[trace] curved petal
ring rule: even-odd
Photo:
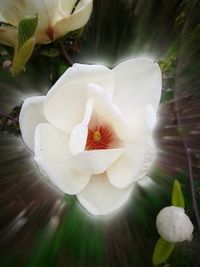
[[[88,89],[88,95],[94,99],[94,115],[91,121],[91,124],[96,124],[97,121],[100,125],[101,124],[109,125],[120,140],[124,140],[131,138],[131,133],[129,128],[126,122],[121,114],[119,110],[113,103],[111,99],[106,93],[103,89],[103,88],[96,84],[90,83],[89,82]]]
[[[132,132],[132,138],[139,141],[142,139],[150,137],[152,135],[152,131],[156,123],[156,114],[155,110],[151,105],[147,104],[140,108],[135,112],[127,119],[127,123],[129,126]]]
[[[89,181],[90,177],[90,173],[81,173],[72,169],[68,161],[63,159],[70,155],[69,146],[68,148],[69,137],[65,134],[52,126],[52,125],[46,123],[38,125],[35,132],[35,159],[39,166],[48,176],[50,181],[54,183],[59,189],[65,193],[70,194],[76,194],[82,190],[86,185]]]
[[[17,39],[17,29],[15,27],[11,26],[1,26],[0,29],[0,43],[2,43],[2,44],[14,47],[16,43]]]
[[[144,177],[154,158],[154,151],[152,142],[150,142],[146,144],[144,143],[139,143],[141,144],[136,143],[134,147],[133,146],[129,149],[128,149],[119,157],[117,161],[110,166],[107,171],[108,178],[110,182],[112,185],[117,187],[118,188],[125,188],[129,186],[134,182]]]
[[[18,24],[21,18],[24,17],[24,11],[26,7],[26,3],[24,1],[20,0],[1,0],[1,11],[2,15],[6,20],[9,23],[15,26],[18,26]]]
[[[86,107],[86,111],[83,119],[81,123],[76,126],[75,127],[72,131],[70,136],[69,147],[72,153],[75,154],[79,153],[84,151],[86,145],[88,132],[88,124],[90,120],[92,114],[93,108],[93,100],[92,98],[88,100]]]
[[[92,5],[93,1],[91,0],[81,0],[77,7],[76,6],[75,12],[71,15],[64,18],[58,21],[55,25],[55,31],[54,33],[55,39],[59,38],[63,36],[69,32],[72,31],[82,28],[88,21],[90,17],[92,10]]]
[[[69,82],[81,82],[83,88],[85,86],[89,83],[93,83],[97,84],[106,90],[106,93],[111,97],[112,97],[114,85],[114,78],[115,80],[114,73],[110,69],[102,65],[91,65],[74,63],[72,67],[68,68],[65,72],[58,80],[49,91],[47,96],[52,96],[57,93],[56,92],[61,86],[68,83]]]
[[[60,4],[60,0],[37,0],[31,1],[33,0],[28,0],[27,3],[27,10],[29,10],[31,8],[35,10],[38,14],[39,19],[38,22],[38,27],[43,28],[48,28],[49,26],[53,26],[56,22],[57,15],[59,11]]]
[[[18,26],[19,21],[23,18],[29,16],[33,16],[36,12],[38,15],[38,27],[41,28],[47,28],[54,23],[55,18],[57,14],[59,6],[59,0],[25,0],[27,1],[21,0],[1,0],[1,12],[4,18],[11,24],[15,26]]]
[[[113,70],[115,74],[115,83],[114,96],[113,100],[120,110],[125,117],[126,118],[136,111],[139,108],[148,103],[156,109],[159,103],[161,94],[162,85],[161,76],[161,72],[159,66],[150,59],[140,58],[139,59],[129,60],[123,62],[116,66]]]
[[[102,173],[107,170],[107,168],[117,160],[124,151],[124,149],[104,149],[102,150],[97,150],[85,151],[74,156],[68,159],[72,168],[75,170],[82,172],[88,172],[92,174],[97,174]]]
[[[103,88],[113,88],[113,75],[111,71],[105,67],[96,65],[88,65],[74,64],[73,67],[69,68],[64,74],[56,83],[51,89],[48,93],[44,105],[44,113],[48,121],[56,127],[68,133],[70,133],[75,126],[80,123],[84,115],[85,107],[88,97],[87,92],[88,82],[93,81],[106,87]]]
[[[65,84],[63,84],[55,90],[53,94],[49,93],[47,94],[44,105],[44,112],[45,116],[50,123],[59,129],[67,133],[71,132],[75,126],[81,122],[84,115],[86,102],[87,102],[87,95],[85,89],[80,82],[69,82]]]
[[[156,155],[156,151],[154,143],[151,141],[153,140],[149,141],[147,149],[144,160],[143,164],[139,171],[137,181],[141,179],[142,182],[142,180],[146,175],[148,171],[151,167],[152,164],[155,159]]]
[[[74,8],[77,1],[78,0],[61,0],[60,5],[61,5],[62,13],[66,15],[64,16],[68,16],[71,15],[72,12]]]
[[[128,200],[131,194],[131,187],[124,189],[118,189],[112,186],[108,181],[105,173],[98,175],[93,175],[90,181],[83,191],[80,192],[77,196],[77,198],[81,204],[90,214],[95,215],[105,215],[118,209]]]
[[[19,123],[22,136],[24,142],[33,152],[34,148],[34,138],[35,130],[39,123],[41,123],[46,122],[46,118],[44,117],[43,110],[43,105],[45,97],[43,96],[36,96],[34,97],[26,98],[22,106],[19,117]]]

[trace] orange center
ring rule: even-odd
[[[87,150],[106,149],[109,148],[110,145],[113,139],[112,140],[112,135],[108,128],[104,126],[95,126],[94,128],[90,129],[89,128],[87,140],[86,147]]]

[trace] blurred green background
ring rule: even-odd
[[[78,39],[68,36],[64,43],[73,61],[84,63],[102,63],[111,68],[121,61],[128,58],[146,56],[151,57],[158,62],[162,70],[163,78],[163,86],[162,99],[158,114],[158,123],[155,132],[155,138],[157,145],[157,157],[149,174],[152,179],[136,184],[130,201],[119,213],[108,217],[92,217],[80,206],[75,197],[66,196],[42,179],[33,161],[32,155],[25,147],[21,140],[17,123],[10,123],[4,118],[4,113],[17,117],[19,110],[14,108],[20,106],[24,98],[28,96],[45,94],[51,86],[69,66],[60,53],[46,53],[52,49],[57,50],[57,42],[36,50],[26,67],[26,71],[16,77],[12,77],[7,69],[2,67],[5,59],[11,59],[12,49],[0,46],[0,180],[0,266],[5,267],[62,267],[66,266],[81,267],[152,267],[152,255],[154,246],[159,236],[156,229],[155,220],[158,213],[163,207],[170,205],[172,184],[175,178],[181,183],[186,203],[186,211],[195,226],[193,242],[184,242],[176,245],[175,249],[166,264],[161,265],[167,267],[200,267],[200,247],[199,228],[190,189],[194,190],[198,209],[200,210],[200,67],[200,2],[191,0],[159,0],[94,0],[94,7],[92,17]],[[189,178],[189,169],[192,170],[194,186]],[[189,153],[190,163],[186,155],[186,149]]]

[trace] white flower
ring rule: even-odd
[[[69,32],[76,30],[84,26],[88,21],[91,14],[93,0],[80,0],[77,6],[75,8],[76,0],[0,0],[1,11],[0,12],[0,21],[7,24],[0,26],[0,43],[7,44],[5,45],[15,46],[17,39],[17,28],[20,20],[28,16],[34,16],[37,12],[38,16],[38,26],[35,37],[37,43],[41,44],[45,44],[50,42],[63,36]],[[7,22],[9,25],[8,27]]]
[[[121,207],[129,198],[133,183],[144,176],[154,156],[154,148],[152,144],[152,132],[155,122],[155,112],[159,103],[161,91],[161,73],[159,67],[151,59],[142,59],[129,60],[121,63],[112,70],[100,65],[87,65],[75,64],[67,70],[51,89],[46,96],[40,96],[28,98],[24,101],[20,115],[20,124],[23,140],[30,149],[35,152],[35,160],[49,179],[53,183],[62,191],[67,194],[75,194],[80,202],[90,213],[95,215],[106,214]]]
[[[162,238],[169,242],[173,243],[185,241],[186,240],[191,241],[194,227],[189,218],[185,213],[184,209],[179,207],[171,206],[169,207],[163,208],[159,213],[156,220],[156,223],[158,231]]]

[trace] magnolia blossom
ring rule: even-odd
[[[133,183],[144,176],[154,156],[154,148],[152,140],[152,130],[155,124],[156,112],[159,103],[161,92],[161,73],[159,67],[150,59],[141,58],[129,60],[123,62],[111,70],[101,65],[89,65],[75,64],[65,72],[45,96],[38,96],[25,99],[20,115],[20,126],[24,142],[35,154],[35,160],[42,171],[54,185],[67,194],[75,194],[80,202],[91,214],[98,215],[106,214],[121,207],[129,199]]]
[[[76,6],[77,0],[0,0],[0,4],[1,8],[0,13],[0,22],[4,22],[0,27],[0,43],[11,46],[15,46],[17,39],[17,28],[20,20],[26,17],[31,17],[36,15],[34,14],[38,14],[38,27],[35,35],[36,43],[42,44],[46,44],[52,42],[52,41],[61,37],[71,31],[77,30],[85,25],[89,19],[92,9],[92,4],[93,0],[80,0]]]
[[[165,208],[160,211],[157,217],[156,222],[157,227],[158,231],[162,238],[169,242],[173,243],[185,241],[186,240],[191,241],[194,227],[189,218],[185,213],[184,209],[179,207],[171,206]]]

